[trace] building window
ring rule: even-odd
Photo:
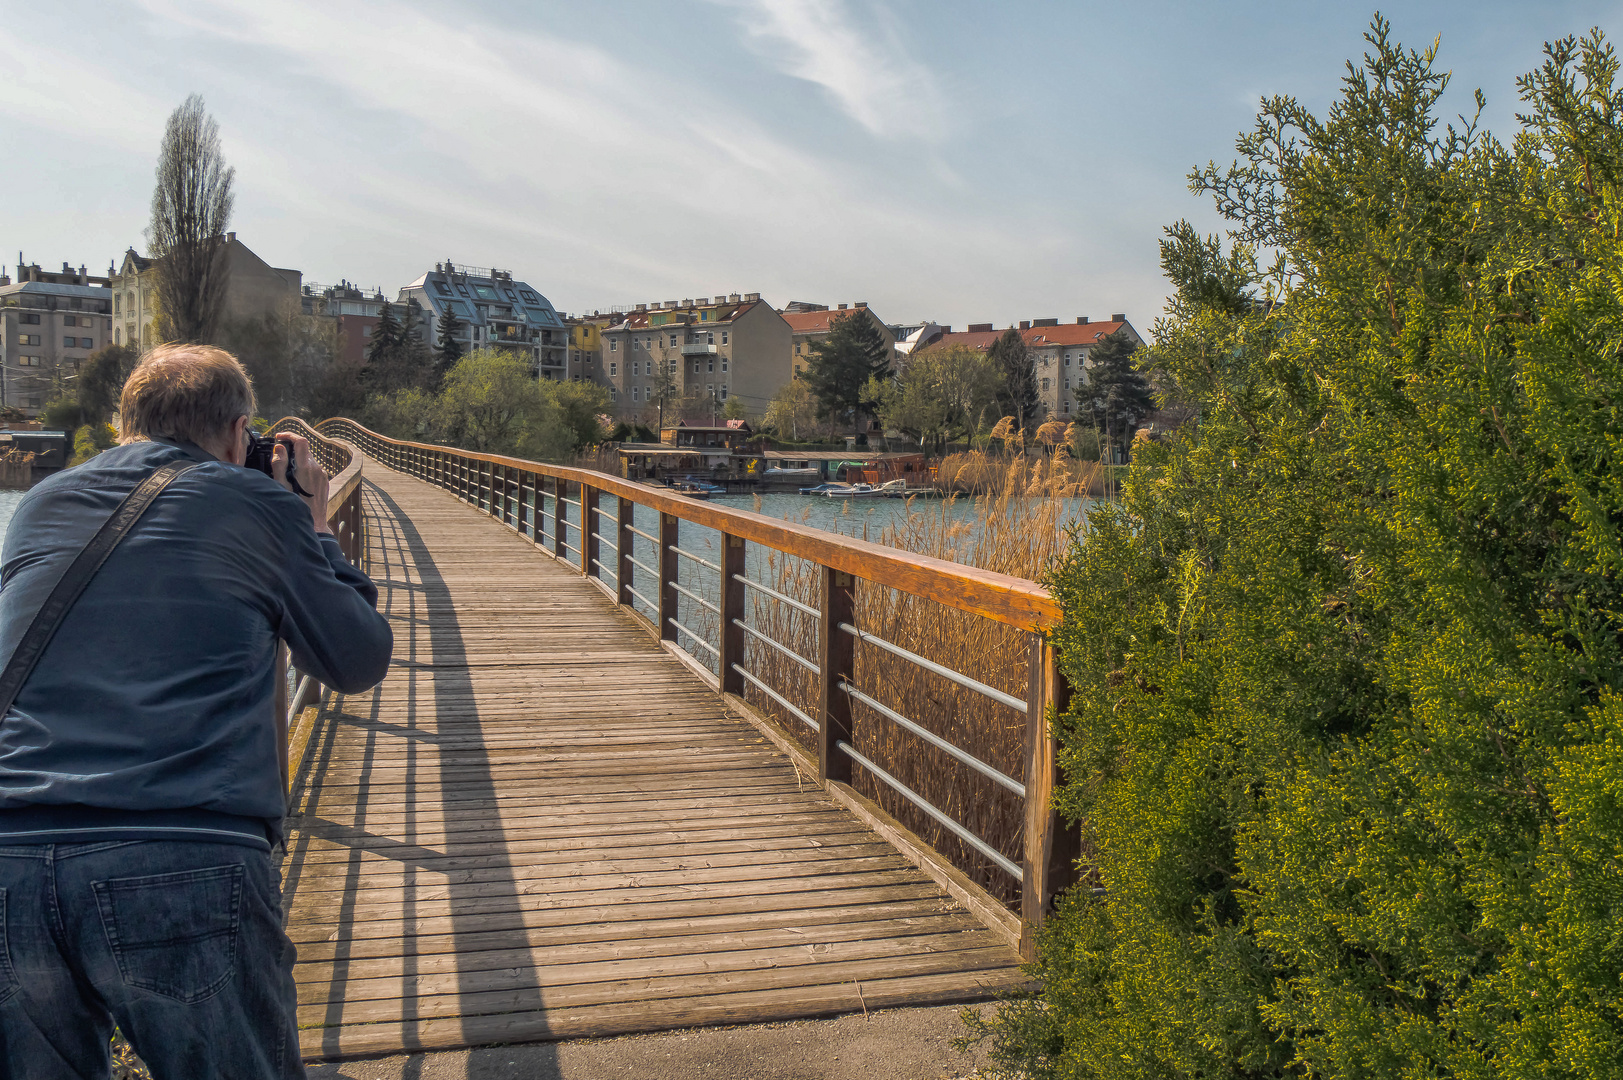
[[[1065,356],[1065,366],[1070,367],[1073,359],[1072,354],[1068,353]]]
[[[728,359],[725,357],[721,357],[721,371],[724,373],[728,371]]]
[[[802,344],[797,342],[794,349],[794,354],[797,356],[802,355]]]
[[[610,352],[617,352],[618,339],[610,339]]]
[[[63,326],[73,326],[77,325],[77,317],[72,315],[63,315]]]
[[[121,329],[115,328],[114,334],[115,338],[115,344],[122,344],[122,334]]]
[[[715,362],[712,358],[712,360],[708,361],[708,365],[707,370],[710,372],[714,372],[715,368]]]
[[[29,325],[39,325],[42,319],[38,313],[24,313],[19,316],[19,323]]]
[[[40,335],[25,335],[19,335],[19,344],[24,345],[34,345],[36,346],[40,344]]]
[[[114,314],[118,314],[120,311],[121,294],[114,294],[114,301],[113,310]]]
[[[669,336],[669,345],[674,348],[678,343],[678,335],[672,332]]]
[[[1047,377],[1042,380],[1042,390],[1045,392],[1049,390],[1050,381]]]
[[[693,373],[696,374],[700,373],[701,369],[700,361],[696,360],[693,363]]]
[[[641,368],[640,361],[633,361],[632,372],[633,375],[641,375]]]
[[[18,366],[27,367],[40,367],[40,357],[36,356],[20,356],[17,361]]]
[[[609,365],[610,370],[609,375],[613,376],[617,375],[617,362],[611,361]]]
[[[645,350],[651,350],[653,346],[653,337],[648,337],[643,339],[643,346]]]
[[[726,345],[728,342],[728,332],[724,330],[722,333],[722,337],[721,344]]]
[[[724,401],[728,398],[728,387],[723,383],[720,393],[720,399]]]
[[[641,399],[639,398],[640,391],[638,387],[634,386],[631,391],[632,399],[635,403]]]
[[[715,343],[715,336],[714,332],[707,332],[707,344],[714,345]]]

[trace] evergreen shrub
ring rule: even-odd
[[[1439,126],[1434,51],[1402,50],[1377,17],[1367,54],[1322,120],[1287,98],[1267,100],[1232,169],[1205,168],[1193,178],[1233,224],[1228,245],[1179,224],[1163,242],[1163,265],[1178,290],[1148,363],[1164,392],[1200,410],[1169,443],[1140,446],[1118,504],[1103,507],[1051,580],[1066,614],[1057,639],[1075,698],[1061,719],[1064,812],[1083,826],[1090,873],[1045,929],[1036,968],[1044,989],[1007,1005],[983,1028],[1003,1069],[1036,1077],[1615,1077],[1623,1074],[1623,440],[1623,103],[1615,55],[1599,34],[1549,44],[1544,67],[1521,80],[1521,131],[1508,146],[1464,121]]]

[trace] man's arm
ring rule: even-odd
[[[296,497],[306,508],[308,524],[289,522],[289,541],[301,557],[287,560],[284,605],[289,619],[279,632],[288,645],[296,667],[343,693],[356,693],[369,688],[383,679],[392,650],[392,633],[386,620],[376,611],[377,589],[368,577],[345,559],[327,521],[328,479],[303,437],[280,435],[273,456],[273,478],[292,493],[285,478],[290,449],[301,486],[312,494]]]

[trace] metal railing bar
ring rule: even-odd
[[[566,518],[562,520],[562,524],[567,528],[572,528],[579,532],[583,531],[580,524],[576,521]]]
[[[600,576],[606,573],[615,578],[617,585],[618,581],[617,575],[614,574],[597,559],[593,557],[590,561],[592,565],[597,567],[600,572]]]
[[[711,645],[700,635],[679,622],[673,617],[668,617],[666,621],[682,633],[693,639],[697,643],[718,657],[720,654],[719,649]]]
[[[670,587],[682,595],[715,614],[720,615],[720,608],[693,593],[675,582],[670,582]]]
[[[816,609],[795,599],[750,579],[740,574],[734,574],[733,578],[741,582],[747,587],[754,589],[782,602],[786,603],[804,613],[813,617],[820,617],[820,612]]]
[[[635,567],[642,570],[645,573],[653,577],[658,578],[657,572],[633,557],[628,555],[627,560]]]
[[[841,622],[838,627],[863,642],[875,645],[893,654],[908,660],[929,671],[1017,710],[1023,714],[1028,712],[1028,704],[1023,700],[921,656],[869,633],[860,630],[848,623]]]
[[[1022,868],[1013,862],[954,820],[918,795],[875,763],[858,752],[846,741],[838,740],[836,746],[854,761],[862,765],[893,790],[905,798],[961,839],[1019,881],[1023,880]]]
[[[1026,794],[1025,785],[947,741],[937,736],[861,691],[842,679],[838,686],[851,697],[879,713],[908,731],[1024,798]]]
[[[739,627],[747,634],[761,641],[807,669],[815,674],[820,672],[819,665],[801,656],[781,643],[745,623],[739,619],[735,618],[730,621]]]
[[[684,550],[675,545],[670,545],[669,550],[692,561],[719,573],[721,572],[721,568],[717,565],[706,560],[694,554]]]
[[[627,530],[637,535],[654,544],[657,548],[660,543],[660,539],[641,530],[633,526],[628,525]]]
[[[625,587],[627,593],[636,600],[639,601],[648,608],[654,611],[657,616],[658,605],[649,600],[629,585]]]
[[[575,547],[565,540],[562,542],[565,549],[577,555],[580,555],[580,549]]]
[[[744,679],[759,689],[770,698],[806,724],[814,731],[820,730],[819,725],[816,721],[785,698],[764,682],[746,670],[739,664],[735,663],[730,666]]]
[[[613,542],[607,541],[605,537],[600,533],[595,533],[598,543],[603,546],[607,547],[618,553],[619,546]]]
[[[567,505],[576,507],[580,507],[580,500],[577,499],[573,500],[566,498],[562,498],[554,497],[556,502],[561,502]]]

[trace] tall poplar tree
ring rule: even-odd
[[[148,232],[149,252],[157,267],[158,337],[165,341],[212,342],[221,317],[229,269],[223,254],[233,203],[234,169],[226,165],[220,149],[217,123],[206,113],[202,97],[193,93],[169,116],[160,149]]]

